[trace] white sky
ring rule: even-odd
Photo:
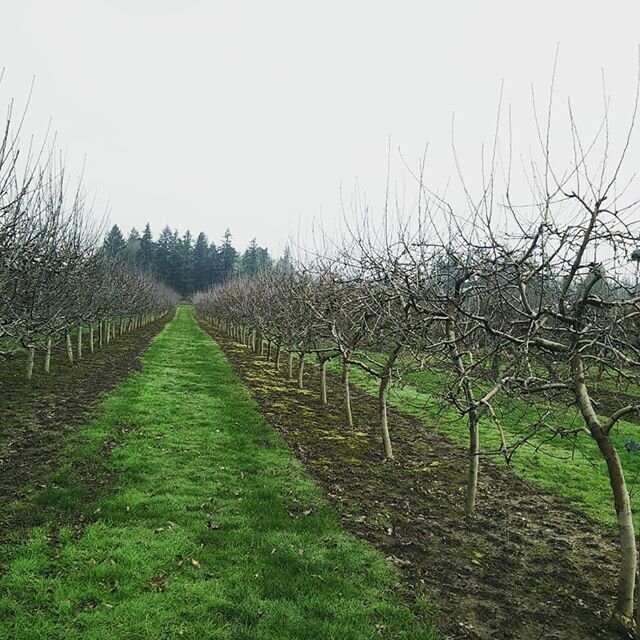
[[[601,68],[605,70],[612,128],[624,129],[632,106],[640,31],[640,2],[630,1],[539,0],[532,2],[494,0],[449,2],[353,0],[206,0],[3,0],[1,12],[0,67],[5,67],[5,79],[0,88],[0,106],[13,98],[24,104],[33,75],[36,85],[29,109],[28,131],[41,135],[50,119],[71,168],[78,171],[86,154],[85,182],[90,192],[97,192],[98,211],[110,203],[110,220],[126,230],[150,222],[156,236],[164,225],[204,232],[216,242],[228,226],[241,250],[253,237],[278,253],[288,235],[320,218],[329,227],[340,214],[340,186],[349,194],[357,182],[375,208],[383,204],[389,139],[396,180],[406,180],[397,149],[413,167],[428,143],[428,179],[439,188],[453,175],[450,122],[455,111],[457,151],[468,172],[478,171],[481,141],[491,141],[501,81],[505,82],[505,102],[513,105],[515,138],[525,149],[532,139],[530,84],[545,103],[557,42],[561,46],[555,100],[564,109],[570,93],[580,121],[592,126],[602,114]]]

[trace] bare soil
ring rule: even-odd
[[[437,606],[435,621],[445,639],[581,640],[619,637],[606,629],[614,599],[619,556],[614,532],[593,521],[559,497],[544,492],[519,479],[507,468],[482,460],[477,514],[468,518],[464,516],[465,452],[416,418],[393,410],[389,416],[397,460],[384,462],[377,427],[377,404],[368,394],[353,388],[355,430],[346,429],[338,380],[329,375],[329,406],[320,404],[318,371],[309,366],[305,378],[306,390],[299,390],[295,381],[287,379],[284,362],[279,373],[271,363],[203,324],[223,349],[238,374],[243,378],[266,418],[278,430],[339,511],[345,527],[383,552],[399,569],[407,598],[426,594]]]
[[[170,319],[166,317],[130,333],[125,333],[91,355],[86,344],[83,358],[70,366],[63,351],[56,351],[52,356],[51,375],[37,370],[29,383],[24,378],[24,359],[19,357],[0,364],[0,540],[22,526],[37,523],[45,514],[40,514],[32,507],[21,509],[15,507],[34,491],[46,488],[47,478],[58,465],[61,452],[78,425],[83,423],[102,396],[135,371],[141,368],[140,357],[152,339]],[[74,482],[81,482],[95,492],[112,483],[108,470],[100,465],[88,464],[76,470]],[[105,451],[115,443],[104,443]],[[42,357],[35,365],[42,366]]]

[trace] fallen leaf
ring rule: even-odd
[[[400,558],[392,555],[387,558],[392,561],[396,566],[409,566],[413,563],[409,560]]]
[[[167,581],[166,577],[162,576],[158,576],[151,578],[150,583],[155,589],[158,592],[163,592],[166,587]]]

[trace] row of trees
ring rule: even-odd
[[[567,168],[552,167],[548,132],[540,134],[540,159],[531,159],[526,200],[515,204],[511,179],[507,176],[502,202],[497,206],[497,140],[482,182],[481,195],[474,200],[463,180],[468,205],[459,211],[428,188],[418,171],[418,210],[408,219],[390,215],[387,201],[383,223],[374,224],[366,211],[349,227],[348,240],[326,243],[291,271],[271,270],[254,279],[231,282],[197,294],[194,299],[201,316],[240,341],[273,359],[276,370],[281,366],[281,354],[287,351],[291,376],[294,355],[298,356],[298,384],[302,386],[306,357],[313,354],[318,364],[322,402],[326,402],[326,362],[340,359],[346,427],[353,427],[348,374],[355,365],[378,380],[379,432],[385,458],[393,458],[392,430],[387,417],[388,386],[408,368],[429,369],[441,381],[440,400],[467,422],[469,431],[466,513],[472,514],[477,500],[481,428],[497,429],[501,436],[501,454],[509,458],[518,442],[506,442],[496,407],[516,400],[538,408],[539,419],[530,429],[547,429],[549,437],[593,438],[607,468],[617,517],[621,556],[617,598],[611,624],[628,632],[633,629],[637,552],[629,492],[613,434],[617,424],[626,417],[640,416],[640,399],[631,391],[640,381],[640,292],[637,279],[640,236],[637,204],[621,186],[621,171],[629,146],[633,125],[618,157],[613,160],[607,121],[592,144],[583,146],[571,114],[570,129],[575,157]],[[547,420],[551,408],[566,405],[574,406],[578,422],[568,427]],[[606,401],[596,402],[606,387]],[[602,153],[595,159],[598,139]]]
[[[63,165],[54,153],[31,154],[20,146],[20,125],[13,127],[13,112],[10,108],[0,143],[0,359],[6,359],[23,350],[27,352],[26,377],[31,379],[37,352],[43,352],[44,371],[50,372],[52,350],[61,342],[70,360],[74,358],[72,335],[76,345],[75,357],[82,357],[85,332],[88,350],[107,342],[118,333],[144,324],[175,305],[177,297],[173,291],[141,272],[131,271],[105,254],[100,243],[101,232],[92,226],[90,213],[85,206],[81,183],[70,185]]]
[[[253,276],[274,265],[267,249],[259,246],[254,239],[242,254],[233,247],[231,234],[228,229],[224,234],[220,244],[210,243],[206,235],[200,231],[195,240],[189,230],[182,235],[166,226],[155,241],[148,223],[141,235],[134,227],[129,233],[126,239],[118,226],[114,225],[104,239],[104,252],[110,257],[121,260],[128,265],[151,274],[184,296],[188,296],[211,285],[224,283],[237,276]],[[281,267],[289,263],[289,253],[287,249],[278,263]]]

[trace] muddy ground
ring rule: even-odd
[[[21,526],[38,523],[38,514],[31,510],[17,510],[13,507],[35,490],[44,488],[47,476],[57,467],[60,453],[77,425],[82,424],[101,397],[141,366],[140,357],[147,348],[152,337],[159,333],[168,320],[168,316],[133,332],[121,335],[109,344],[91,354],[86,345],[84,357],[73,365],[68,364],[65,353],[59,350],[52,354],[51,374],[47,375],[38,369],[42,366],[42,358],[37,361],[32,382],[24,380],[24,358],[20,357],[0,363],[0,539]],[[102,486],[111,483],[112,479],[105,475],[105,469],[88,467],[79,471],[86,476],[86,483],[97,491]]]
[[[377,404],[370,396],[353,388],[355,430],[345,429],[338,381],[329,377],[330,405],[320,404],[317,369],[307,368],[305,392],[297,389],[297,383],[286,379],[284,362],[280,373],[274,373],[274,364],[252,354],[242,346],[208,328],[251,391],[266,418],[277,429],[341,513],[344,526],[382,551],[399,569],[407,595],[425,594],[438,606],[435,621],[444,638],[496,640],[578,640],[620,637],[606,630],[614,598],[619,555],[614,533],[589,519],[559,497],[545,493],[520,480],[506,468],[482,461],[477,515],[464,517],[465,454],[435,430],[427,428],[418,419],[392,410],[389,415],[397,460],[383,463],[377,427]]]

